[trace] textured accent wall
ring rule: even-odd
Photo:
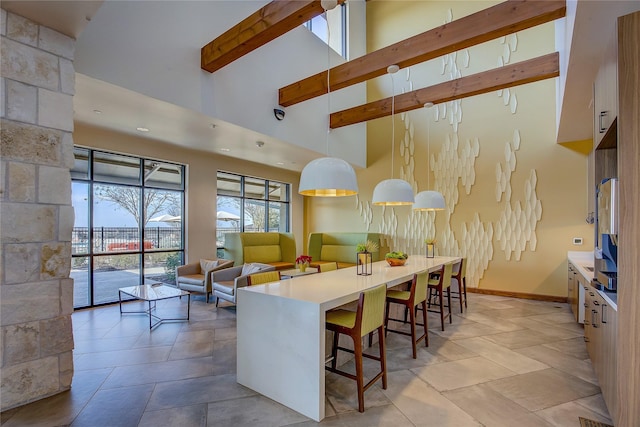
[[[583,221],[586,202],[586,155],[555,143],[555,81],[548,80],[445,103],[396,115],[394,127],[390,117],[367,122],[367,169],[357,171],[360,190],[353,213],[348,213],[341,202],[309,201],[308,230],[331,231],[337,224],[329,219],[340,215],[340,226],[356,229],[372,229],[388,235],[391,249],[424,255],[424,239],[436,237],[436,255],[456,255],[468,257],[467,286],[492,290],[566,297],[566,251],[592,248],[592,228]],[[554,27],[551,23],[497,39],[403,69],[393,77],[393,85],[388,75],[367,82],[368,99],[372,101],[391,96],[394,86],[396,95],[546,54],[554,51]],[[368,50],[373,51],[487,7],[488,2],[462,1],[454,2],[369,2],[367,6]],[[377,207],[370,204],[373,189],[379,181],[390,178],[392,168],[395,177],[407,180],[415,191],[438,190],[445,196],[446,210],[437,212],[415,212],[409,207]],[[584,237],[584,248],[572,247],[573,236]],[[390,150],[391,130],[396,127],[393,157]]]
[[[70,389],[73,373],[73,340],[71,320],[73,297],[73,281],[69,278],[73,216],[71,204],[71,182],[69,170],[73,165],[73,116],[74,70],[73,63],[75,40],[1,9],[1,74],[0,83],[1,151],[0,190],[1,216],[0,241],[2,246],[0,290],[2,363],[1,368],[1,409],[4,410]]]

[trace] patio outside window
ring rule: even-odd
[[[99,151],[80,147],[74,147],[75,164],[72,170],[72,201],[75,212],[75,221],[72,236],[72,263],[71,276],[74,280],[74,308],[82,308],[118,301],[118,288],[146,283],[163,283],[175,285],[175,266],[182,264],[184,253],[183,213],[184,209],[184,166],[173,163]]]

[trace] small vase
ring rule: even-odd
[[[307,264],[299,264],[299,268],[300,272],[305,272],[307,267]]]
[[[426,257],[429,258],[434,258],[435,254],[435,244],[426,244]]]

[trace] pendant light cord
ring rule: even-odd
[[[430,121],[429,112],[427,112],[427,165],[427,175],[428,181],[427,190],[431,190],[430,183],[430,176],[431,172],[430,161]]]
[[[390,73],[392,90],[392,147],[391,152],[392,156],[391,169],[391,180],[394,176],[394,168],[395,134],[395,115],[394,117],[395,109],[395,93],[394,84],[393,73]]]
[[[329,23],[328,10],[325,10],[325,16],[327,31],[327,87],[327,109],[328,113],[327,120],[326,148],[327,154],[330,158],[329,141],[329,135],[331,130],[330,125],[330,116],[331,112],[330,103],[330,66],[331,68],[330,53],[331,49],[330,42],[330,27]]]

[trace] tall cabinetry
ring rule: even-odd
[[[610,413],[617,427],[637,427],[640,418],[640,316],[640,212],[640,109],[640,22],[640,11],[618,18],[616,37],[605,59],[594,86],[594,151],[590,159],[592,186],[608,177],[617,177],[619,181],[618,284],[616,314],[607,303],[602,313],[603,302],[590,286],[586,288],[585,339]],[[616,99],[610,98],[611,88],[616,87]],[[616,65],[615,73],[612,72],[611,63]],[[606,324],[602,324],[603,314]]]
[[[637,426],[640,418],[640,250],[640,169],[640,72],[640,11],[618,18],[618,172],[620,187],[620,227],[618,251],[618,320],[617,353],[617,394],[619,398],[619,410],[614,422],[617,427]]]

